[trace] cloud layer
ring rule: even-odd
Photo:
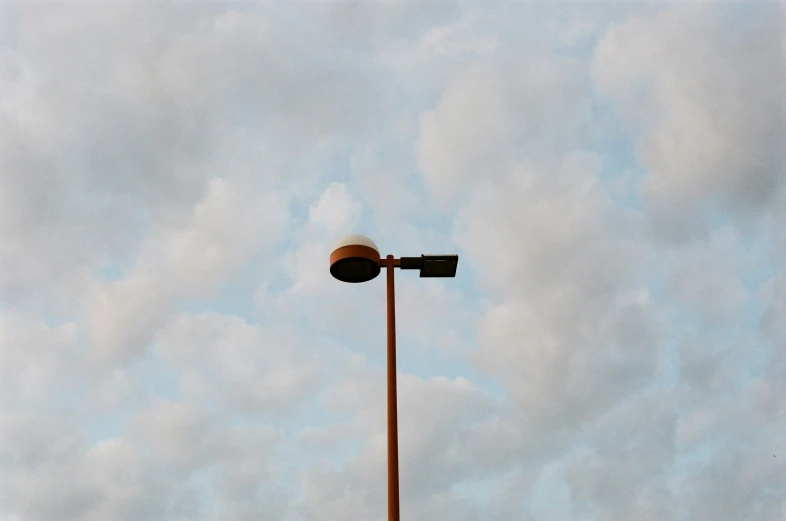
[[[402,517],[416,519],[782,520],[786,514],[786,353],[786,187],[786,106],[786,19],[782,4],[480,4],[439,2],[323,2],[304,4],[6,4],[0,7],[0,519],[18,521],[319,519],[374,520],[385,519],[384,284],[342,285],[331,278],[326,265],[331,244],[346,232],[368,233],[387,254],[460,253],[458,278],[439,282],[397,273]]]

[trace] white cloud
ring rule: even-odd
[[[275,191],[251,191],[239,183],[218,178],[210,181],[204,200],[195,206],[189,223],[181,229],[166,231],[155,249],[164,252],[164,269],[177,285],[193,288],[217,283],[228,273],[239,268],[249,256],[280,238],[288,223],[288,208],[285,194]],[[159,268],[156,264],[161,262],[157,252],[145,252],[154,257],[148,261],[154,265],[152,269]],[[143,265],[149,259],[142,258]]]
[[[92,350],[102,359],[113,362],[128,356],[144,352],[153,333],[164,322],[171,295],[171,289],[161,286],[156,279],[150,276],[140,276],[102,285],[95,290],[88,303],[85,319],[85,325],[90,333]]]
[[[279,238],[288,220],[288,209],[281,193],[261,193],[254,190],[241,191],[239,184],[219,178],[209,184],[204,200],[195,205],[189,220],[177,227],[162,230],[142,247],[139,261],[133,272],[126,277],[117,281],[95,285],[87,301],[85,320],[95,349],[111,359],[144,352],[157,329],[166,320],[174,298],[209,295],[215,287],[242,267],[254,255],[270,246]]]
[[[781,520],[786,509],[784,422],[783,229],[783,35],[780,5],[477,5],[436,2],[323,3],[319,4],[2,5],[0,21],[0,518],[33,521],[385,518],[385,281],[346,286],[328,275],[329,248],[345,232],[367,233],[387,252],[402,256],[455,251],[462,255],[456,280],[411,280],[416,273],[397,273],[402,514],[416,519],[609,519]]]
[[[315,204],[309,208],[309,220],[313,223],[322,227],[332,235],[341,233],[356,226],[361,213],[361,205],[349,195],[346,184],[332,183],[323,193]]]
[[[560,151],[562,142],[575,140],[584,115],[581,109],[582,96],[580,71],[573,60],[551,56],[547,58],[524,55],[515,55],[502,59],[489,60],[474,64],[459,72],[446,88],[437,106],[421,116],[419,141],[417,145],[418,163],[427,185],[437,201],[452,202],[478,180],[499,176],[499,169],[509,167],[518,155],[525,153],[547,154],[555,148]],[[527,67],[519,66],[526,61]]]

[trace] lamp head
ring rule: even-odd
[[[330,272],[333,277],[343,282],[354,283],[364,282],[374,279],[381,272],[379,250],[372,240],[362,235],[355,234],[343,238],[336,243],[330,256]]]
[[[422,261],[420,275],[422,277],[436,278],[455,277],[457,269],[458,255],[452,254],[450,255],[422,255]]]

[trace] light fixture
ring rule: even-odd
[[[372,240],[365,236],[356,234],[345,237],[336,243],[330,256],[330,271],[333,277],[343,282],[354,283],[366,282],[377,277],[381,271],[380,262],[380,255],[377,247]]]
[[[334,247],[330,257],[330,271],[333,277],[343,282],[356,283],[369,281],[377,277],[382,267],[386,267],[387,291],[387,427],[388,449],[388,521],[399,521],[399,488],[396,373],[395,308],[394,285],[394,269],[419,270],[421,278],[455,277],[457,269],[458,255],[422,255],[418,257],[402,257],[396,260],[391,254],[382,259],[376,244],[370,239],[362,235],[350,235],[340,240]]]

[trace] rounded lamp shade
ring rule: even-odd
[[[356,283],[368,281],[378,276],[381,270],[380,265],[380,256],[378,248],[372,240],[362,235],[351,235],[341,239],[334,247],[330,257],[330,271],[333,277],[343,282]]]

